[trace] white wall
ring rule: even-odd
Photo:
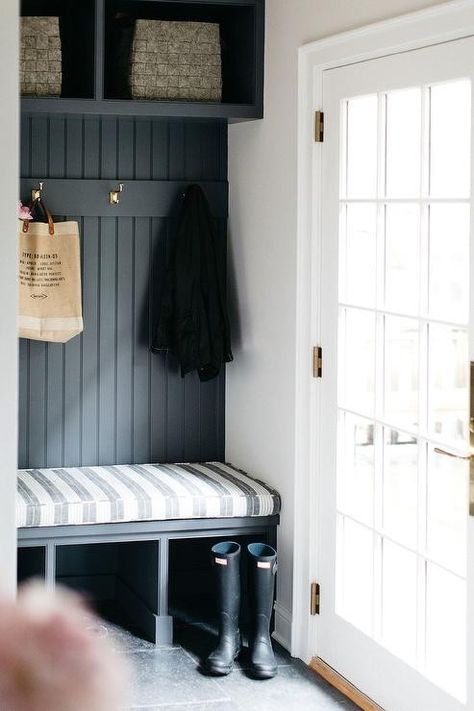
[[[17,0],[2,0],[0,30],[0,228],[2,246],[0,262],[0,475],[0,590],[13,594],[16,580],[16,542],[15,507],[17,456],[17,331],[16,327],[17,295],[16,267],[17,253],[17,236],[16,203],[18,196],[18,42],[17,31],[19,10]]]
[[[294,506],[295,412],[295,357],[297,166],[297,50],[303,43],[438,3],[426,0],[273,0],[267,0],[265,99],[265,120],[231,125],[229,134],[230,226],[229,278],[231,293],[236,295],[234,309],[234,362],[227,370],[226,427],[226,459],[254,473],[277,488],[282,496],[283,504],[279,540],[279,566],[276,621],[279,640],[289,647],[291,621]]]

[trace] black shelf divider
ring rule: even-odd
[[[95,80],[94,95],[96,101],[102,101],[104,94],[104,64],[103,60],[104,56],[105,20],[105,11],[104,0],[95,0]]]

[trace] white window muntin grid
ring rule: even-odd
[[[430,324],[442,325],[467,331],[467,323],[429,317],[429,212],[431,204],[470,204],[470,198],[430,197],[430,86],[422,87],[420,196],[416,198],[390,198],[386,196],[386,92],[378,92],[377,192],[374,198],[347,198],[347,119],[349,100],[342,101],[341,109],[342,161],[341,159],[339,266],[340,291],[338,324],[339,372],[338,382],[344,390],[344,381],[341,356],[344,350],[344,330],[342,326],[347,309],[353,308],[375,314],[375,400],[373,413],[361,412],[341,406],[338,399],[338,451],[340,451],[341,420],[346,412],[366,419],[374,424],[374,469],[373,524],[358,520],[337,506],[338,540],[342,541],[341,533],[345,518],[351,520],[371,531],[374,537],[374,568],[372,597],[374,605],[371,637],[382,643],[382,614],[381,605],[383,550],[383,539],[388,540],[417,556],[417,668],[423,672],[425,665],[426,623],[426,573],[428,564],[432,564],[465,581],[465,576],[431,558],[427,550],[427,472],[429,447],[446,447],[446,441],[428,430],[428,334]],[[388,428],[416,438],[418,450],[418,521],[416,546],[409,546],[384,532],[382,516],[383,508],[384,436]],[[420,280],[418,309],[408,313],[387,310],[385,306],[385,276],[386,210],[389,204],[413,204],[418,206],[420,215],[419,226]],[[388,315],[414,319],[419,325],[418,404],[418,427],[411,427],[388,420],[384,415],[384,372],[385,320]],[[375,205],[377,213],[376,242],[376,282],[374,307],[350,304],[344,297],[344,277],[347,266],[344,262],[347,205],[365,203]],[[452,451],[464,456],[466,451],[449,443]]]

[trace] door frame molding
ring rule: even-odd
[[[2,174],[0,178],[0,224],[4,235],[8,236],[3,242],[0,272],[0,300],[2,305],[0,319],[0,332],[2,347],[0,358],[0,385],[2,396],[0,407],[0,445],[2,473],[0,479],[0,593],[13,597],[16,593],[16,505],[18,458],[18,344],[17,318],[18,290],[18,219],[15,207],[18,199],[19,161],[19,99],[18,95],[19,47],[19,14],[18,3],[13,0],[2,4],[2,22],[0,26],[0,84],[2,88],[2,107],[0,111],[0,131],[2,146]]]
[[[323,378],[324,374],[324,344],[320,344],[321,222],[322,152],[324,144],[314,142],[314,112],[323,108],[323,75],[327,70],[458,39],[474,35],[474,0],[450,0],[428,8],[303,45],[298,52],[298,123],[297,224],[296,362],[295,385],[295,479],[294,540],[293,599],[291,653],[309,663],[318,654],[317,617],[310,617],[310,582],[317,580],[318,567],[319,471],[318,443],[321,405],[320,382],[312,377],[312,349],[314,345],[323,345]],[[321,605],[324,606],[324,589],[321,593]]]

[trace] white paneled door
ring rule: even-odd
[[[457,711],[467,708],[467,539],[469,495],[469,364],[474,354],[471,290],[472,117],[471,97],[474,68],[474,38],[468,38],[324,71],[323,88],[325,123],[322,177],[322,307],[321,340],[324,350],[324,376],[322,382],[320,575],[322,603],[318,634],[318,656],[390,711]]]

